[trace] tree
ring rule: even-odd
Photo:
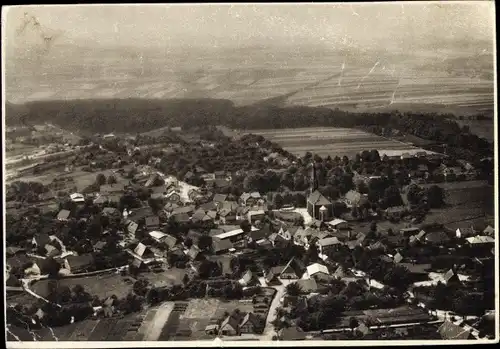
[[[422,197],[422,192],[418,185],[410,185],[408,189],[407,196],[409,202],[414,205],[419,203]]]
[[[427,197],[428,203],[431,208],[438,208],[443,206],[444,204],[445,194],[444,189],[436,185],[432,185],[427,191]]]
[[[354,317],[350,317],[349,320],[349,328],[350,328],[353,333],[356,327],[357,328],[359,325],[359,321]]]
[[[250,232],[252,227],[250,223],[246,220],[245,220],[241,222],[240,227],[242,229],[244,233],[248,233]]]
[[[212,237],[208,235],[201,235],[198,242],[198,247],[202,250],[204,250],[210,248],[212,245]]]
[[[374,221],[372,221],[370,225],[370,232],[376,233],[377,231],[377,223]]]
[[[293,283],[291,283],[286,286],[286,290],[287,294],[293,297],[299,296],[301,293],[301,287],[295,282]]]
[[[193,244],[193,240],[191,238],[187,237],[184,241],[184,243],[185,247],[189,249]]]
[[[117,183],[117,181],[115,177],[116,176],[110,175],[109,177],[108,175],[107,184],[111,184],[109,185]]]
[[[107,184],[106,183],[106,178],[104,174],[100,173],[96,176],[96,184],[101,185]]]
[[[190,280],[188,275],[186,273],[183,277],[183,281],[182,279],[184,285],[187,285],[188,284]]]

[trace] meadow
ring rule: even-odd
[[[267,139],[277,143],[286,150],[298,156],[303,156],[307,151],[324,157],[329,156],[333,157],[338,156],[344,156],[353,157],[358,153],[364,150],[376,149],[380,152],[384,150],[417,150],[418,148],[404,143],[388,139],[356,129],[342,128],[316,127],[312,128],[277,129],[261,130],[251,130],[251,133],[261,135]]]

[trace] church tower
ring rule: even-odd
[[[311,171],[310,190],[310,194],[311,194],[316,190],[317,190],[318,185],[316,171],[316,167],[314,162],[312,162],[311,165]]]

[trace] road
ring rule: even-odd
[[[273,336],[277,334],[274,330],[274,326],[271,324],[276,318],[276,309],[281,306],[282,303],[281,300],[285,294],[286,290],[286,286],[291,282],[288,280],[281,280],[283,285],[272,286],[277,291],[270,306],[266,321],[266,325],[262,335],[260,337],[261,340],[266,340],[271,341]],[[264,282],[263,278],[258,278],[262,285],[263,281]]]
[[[147,328],[143,341],[157,341],[160,336],[161,332],[171,313],[174,308],[174,302],[166,302],[158,308],[154,317],[148,325],[151,327]]]

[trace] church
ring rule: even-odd
[[[318,182],[316,174],[316,168],[313,162],[312,166],[311,177],[311,183],[309,193],[307,200],[307,210],[310,216],[318,220],[325,221],[333,219],[333,203],[318,191]]]

